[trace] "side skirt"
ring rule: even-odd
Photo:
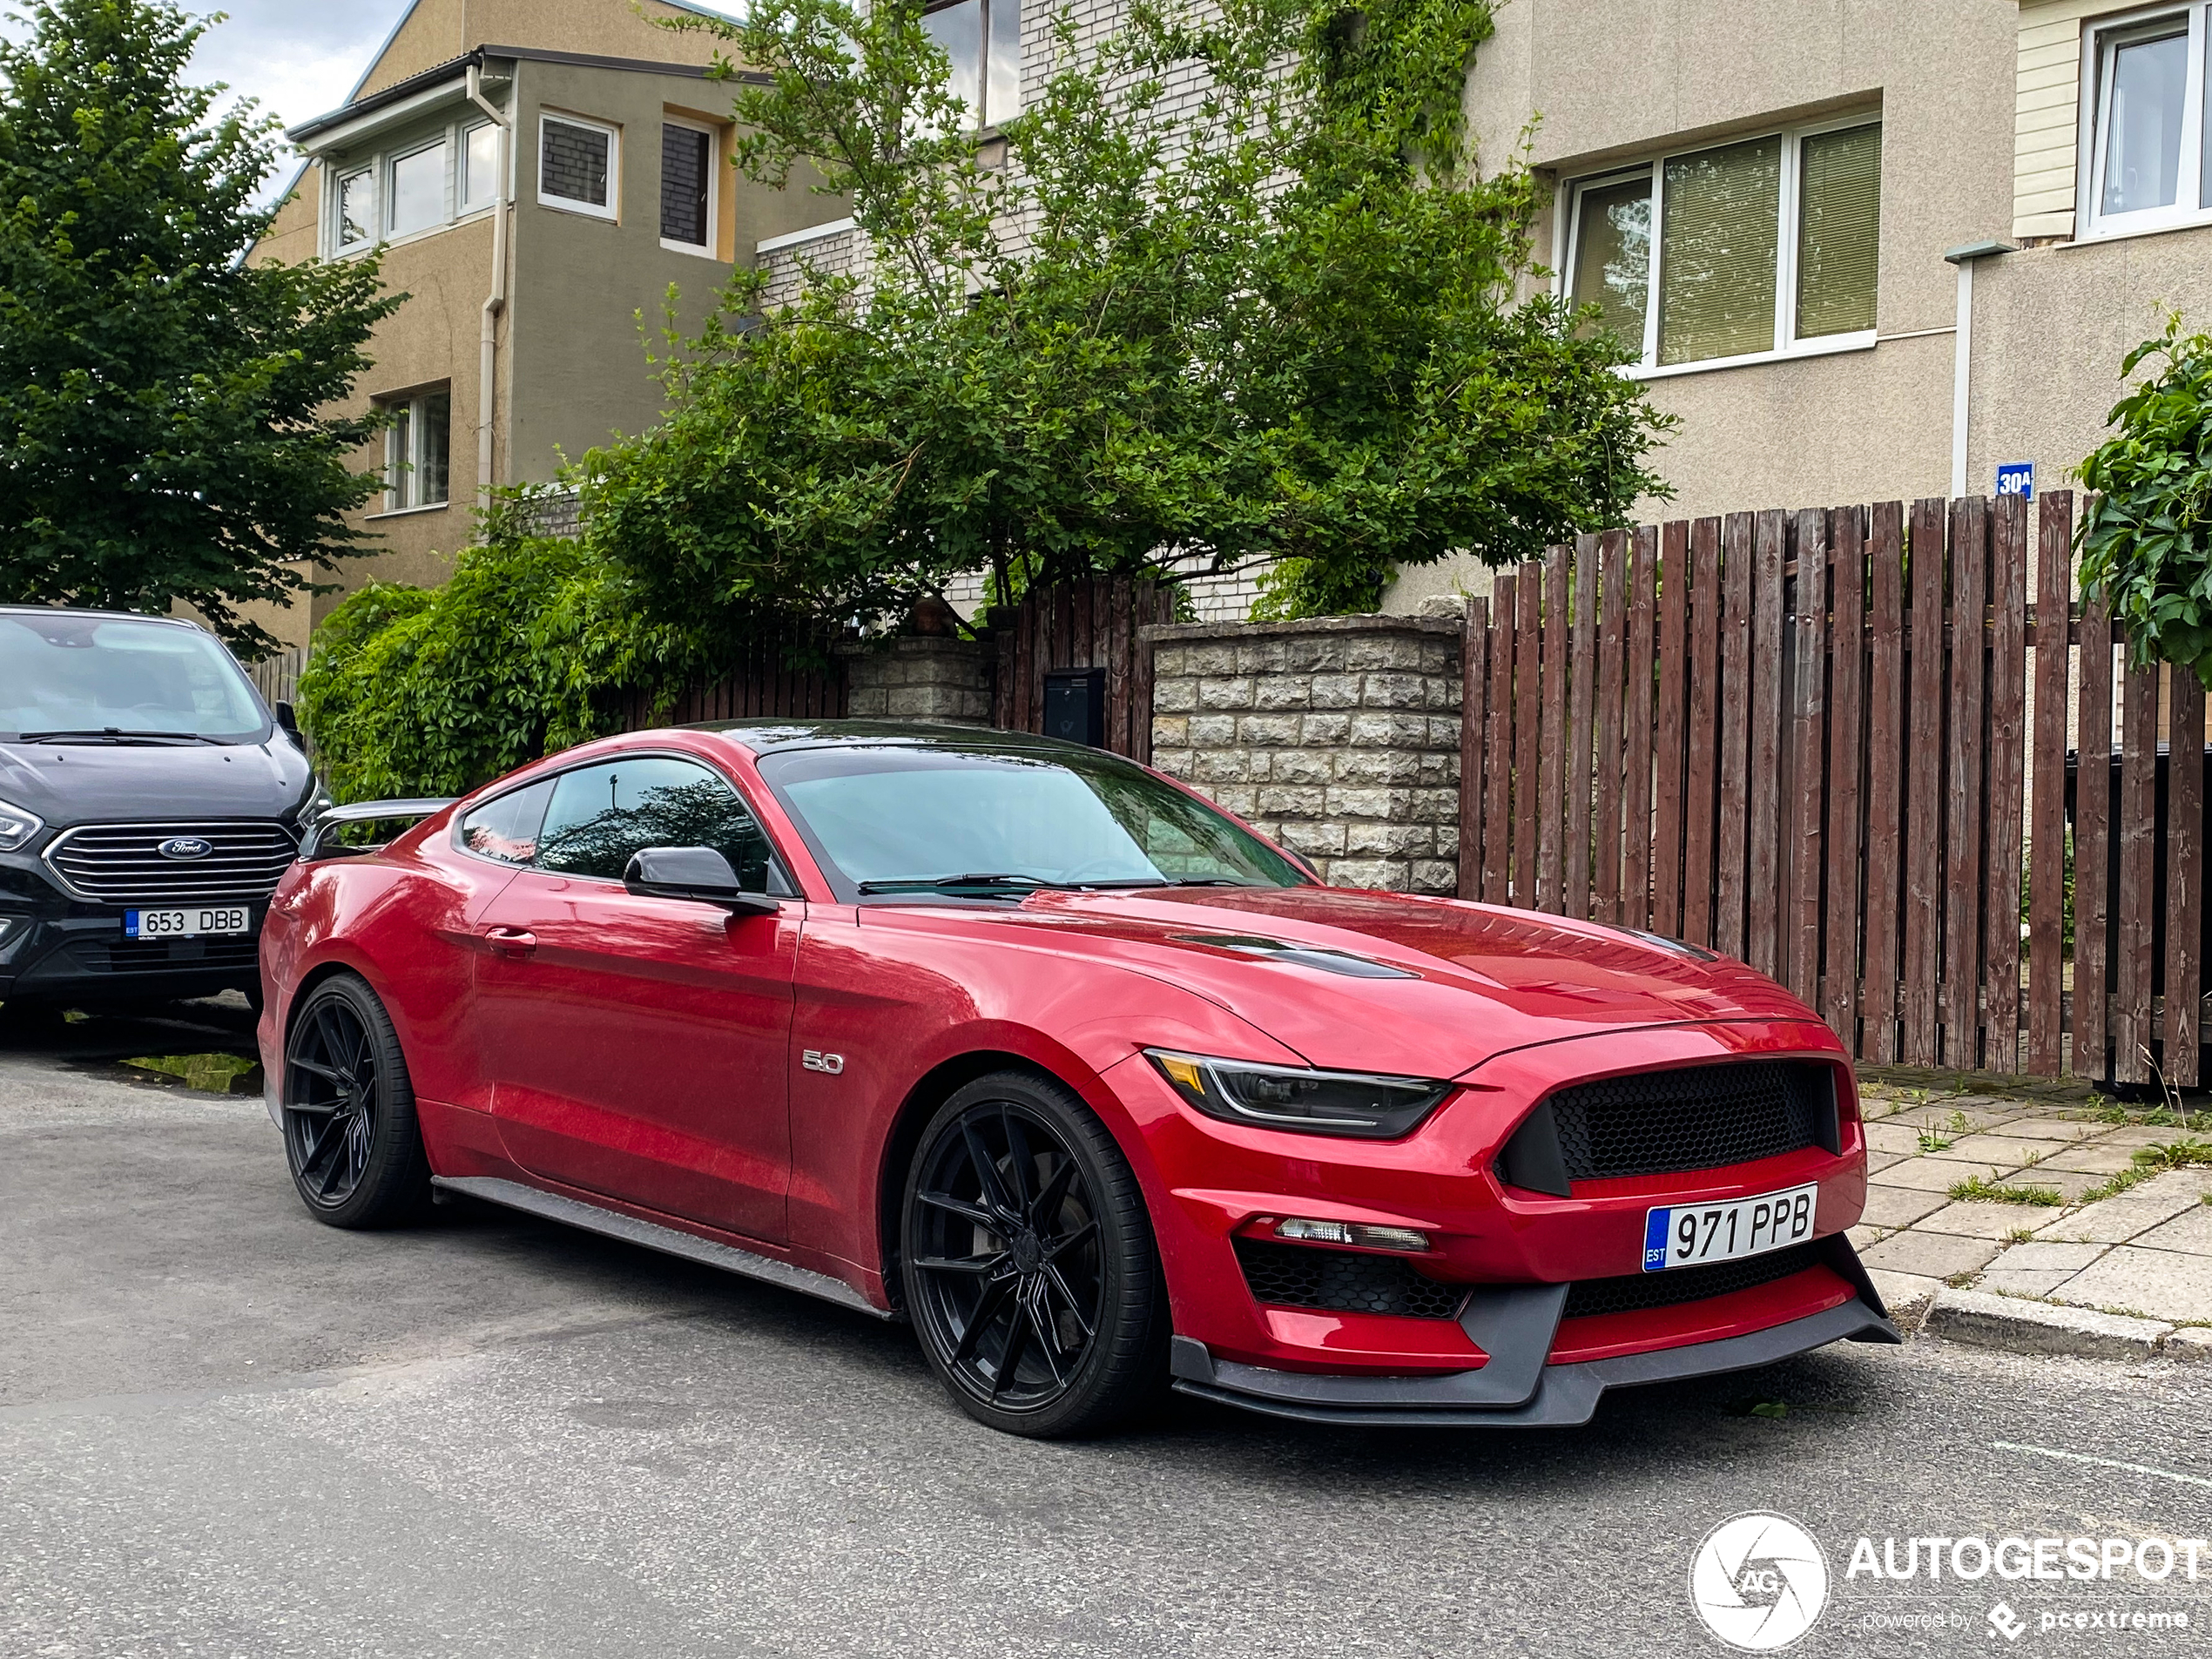
[[[900,1316],[874,1306],[848,1284],[825,1274],[593,1204],[510,1181],[489,1177],[433,1177],[435,1186],[822,1299],[888,1323]]]

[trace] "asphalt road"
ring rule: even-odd
[[[1136,1432],[1095,1444],[1038,1445],[990,1434],[946,1401],[903,1332],[782,1292],[500,1211],[458,1204],[418,1231],[354,1236],[319,1227],[297,1205],[261,1105],[128,1078],[116,1057],[250,1046],[245,1011],[201,1008],[171,1022],[0,1027],[0,1656],[369,1655],[1218,1656],[1722,1654],[1690,1607],[1687,1570],[1698,1541],[1730,1514],[1768,1508],[1803,1521],[1827,1554],[1831,1602],[1797,1654],[2191,1653],[2212,1649],[2212,1559],[2199,1582],[1893,1584],[1844,1575],[1858,1535],[2206,1537],[2212,1525],[2212,1369],[2030,1361],[1921,1340],[1903,1350],[1847,1345],[1737,1379],[1615,1395],[1585,1431],[1426,1433],[1310,1429],[1182,1400]],[[2044,1631],[2042,1613],[2185,1612],[2187,1632]],[[2010,1644],[1985,1622],[2000,1595],[2028,1625]],[[1900,1615],[1934,1615],[1936,1630],[1870,1627]]]

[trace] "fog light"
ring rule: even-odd
[[[1306,1218],[1292,1218],[1281,1221],[1275,1229],[1278,1238],[1366,1248],[1426,1252],[1431,1246],[1426,1234],[1413,1229]]]

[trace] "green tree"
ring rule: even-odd
[[[246,262],[272,217],[252,199],[277,161],[276,122],[244,110],[217,115],[221,89],[187,86],[181,77],[203,28],[172,5],[138,0],[48,0],[31,8],[27,44],[0,44],[0,599],[164,611],[181,599],[195,607],[236,646],[251,653],[276,643],[239,613],[246,603],[287,600],[361,539],[343,520],[380,487],[347,458],[380,428],[375,417],[330,415],[364,368],[370,330],[400,302],[382,295],[375,260],[290,266]]]
[[[1116,37],[1081,48],[1063,19],[1054,70],[997,144],[978,144],[916,5],[756,0],[742,24],[687,18],[769,79],[734,93],[746,174],[781,185],[811,167],[822,191],[847,199],[868,256],[861,274],[819,278],[799,304],[765,310],[765,276],[742,272],[700,336],[671,343],[664,424],[585,462],[588,533],[664,617],[793,604],[833,615],[898,610],[962,572],[987,571],[995,597],[1091,572],[1224,571],[1284,560],[1271,603],[1287,611],[1371,608],[1391,570],[1463,550],[1511,563],[1573,532],[1621,523],[1638,496],[1665,492],[1646,462],[1666,422],[1615,368],[1628,354],[1547,298],[1519,302],[1537,192],[1520,157],[1480,172],[1460,114],[1465,71],[1492,25],[1487,0],[1227,0],[1204,22],[1141,0]],[[1195,70],[1207,91],[1195,101],[1175,92]]]
[[[2152,370],[2107,415],[2113,434],[2081,463],[2078,475],[2090,492],[2077,535],[2081,587],[2128,625],[2137,663],[2162,659],[2189,669],[2212,688],[2212,336],[2182,334],[2180,314],[2175,314],[2161,335],[2138,345],[2122,361],[2122,378],[2133,376],[2148,363]]]

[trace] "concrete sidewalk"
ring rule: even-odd
[[[1990,1093],[1913,1086],[1890,1075],[1861,1080],[1870,1150],[1870,1188],[1865,1216],[1851,1235],[1893,1312],[1917,1325],[1936,1308],[1933,1327],[1964,1338],[2051,1352],[2067,1321],[2052,1318],[2047,1307],[2089,1309],[2156,1326],[2136,1335],[2149,1346],[2193,1355],[2212,1353],[2212,1113],[2126,1113],[2067,1085]],[[2108,1352],[2111,1332],[2087,1319],[2075,1352]],[[2005,1341],[2007,1306],[1997,1298],[2030,1299],[2046,1309],[2017,1308],[2017,1342]]]

